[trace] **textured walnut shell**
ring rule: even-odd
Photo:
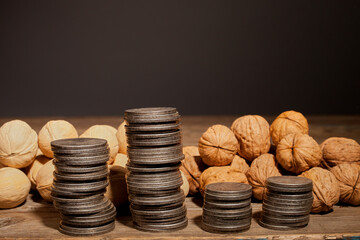
[[[26,199],[30,190],[31,185],[30,181],[24,173],[20,170],[15,168],[8,167],[4,167],[0,169],[0,208],[12,208],[17,206],[24,202]]]
[[[44,125],[40,131],[38,137],[39,147],[45,156],[49,158],[53,158],[54,154],[52,150],[51,149],[51,142],[55,140],[69,138],[77,138],[78,136],[77,130],[75,128],[72,124],[64,120],[51,120]]]
[[[181,188],[183,191],[185,198],[189,193],[189,183],[186,176],[183,172],[183,171],[180,170],[182,178],[183,183],[181,187]]]
[[[338,181],[334,175],[334,174],[327,170],[319,167],[315,167],[311,169],[302,173],[300,176],[308,178],[313,181],[313,195],[314,199],[311,211],[314,213],[327,212],[331,211],[334,204],[336,204],[339,200],[340,193],[340,189]]]
[[[118,150],[119,153],[127,154],[127,141],[125,127],[126,122],[124,120],[120,125],[117,130],[116,135],[118,142],[119,149]]]
[[[111,164],[114,165],[120,166],[126,168],[126,165],[128,161],[128,159],[127,155],[120,153],[118,153],[115,158],[114,162]]]
[[[36,155],[34,162],[33,160],[32,164],[25,168],[24,171],[31,183],[31,189],[36,189],[36,178],[37,174],[41,167],[49,161],[52,160],[43,155],[38,155],[37,157]]]
[[[253,195],[256,199],[261,200],[263,200],[263,198],[266,192],[265,187],[266,180],[268,177],[277,176],[281,176],[281,174],[278,169],[275,162],[275,158],[274,155],[270,154],[263,154],[257,158],[252,162],[249,170],[246,175],[248,179],[249,183],[252,187]]]
[[[288,111],[281,113],[273,122],[270,127],[270,132],[272,140],[274,144],[274,145],[278,145],[282,138],[289,134],[296,133],[301,133],[308,134],[309,129],[307,120],[301,113],[293,111]]]
[[[53,160],[49,161],[41,167],[37,174],[36,179],[37,186],[36,187],[43,199],[49,202],[52,202],[51,193],[51,189],[53,182],[54,176],[53,178],[53,173],[55,169],[55,168],[53,164]]]
[[[242,172],[246,174],[249,169],[250,168],[245,159],[241,158],[240,156],[236,155],[232,161],[230,166],[234,168],[238,169]]]
[[[261,155],[268,152],[270,148],[270,136],[269,125],[267,121],[263,117],[256,115],[248,115],[241,117],[237,118],[233,123],[231,129],[234,133],[240,145],[239,150],[239,155],[249,161],[251,161]]]
[[[334,175],[338,181],[339,182],[340,190],[340,201],[346,203],[354,205],[360,205],[360,167],[358,164],[352,163],[345,163],[337,165],[330,170]]]
[[[106,125],[94,125],[87,129],[80,137],[83,138],[99,138],[107,140],[110,152],[109,155],[109,159],[108,164],[112,164],[113,163],[118,152],[119,144],[118,146],[118,141],[116,137],[116,129],[110,126]]]
[[[311,168],[318,166],[321,162],[322,152],[319,145],[313,138],[306,134],[296,133],[298,134],[290,134],[284,137],[280,142],[277,147],[276,153],[276,157],[278,161],[285,170],[298,174]]]
[[[224,166],[230,164],[234,157],[237,151],[238,147],[238,143],[236,138],[234,134],[230,129],[225,126],[221,125],[215,125],[207,129],[207,130],[202,136],[199,141],[199,152],[203,162],[209,166]]]
[[[204,195],[205,189],[206,186],[211,183],[222,182],[234,182],[247,183],[248,185],[248,181],[245,174],[238,169],[234,168],[230,166],[223,166],[219,167],[211,167],[207,169],[201,174],[200,179],[200,191],[202,195]]]
[[[360,164],[360,146],[354,139],[336,137],[332,137],[325,140],[320,146],[322,150],[323,154],[323,158],[322,165],[328,168],[335,166],[342,163],[355,163]]]
[[[199,191],[199,185],[200,177],[202,173],[207,167],[203,162],[200,156],[188,156],[182,161],[182,165],[179,169],[183,172],[187,179],[189,184],[189,194],[194,195],[198,193]]]
[[[14,120],[3,124],[0,129],[0,163],[5,166],[16,168],[23,168],[29,166],[33,161],[36,155],[38,147],[37,143],[38,139],[36,132],[25,122],[20,120]]]
[[[183,149],[183,155],[184,153],[185,157],[190,156],[200,156],[200,155],[199,151],[198,146],[184,146]]]

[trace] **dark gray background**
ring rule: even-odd
[[[360,114],[359,88],[360,52],[360,1],[169,1],[0,1],[0,116],[41,116],[122,115],[126,108],[150,106],[176,106],[182,114],[278,114],[282,111],[292,109],[308,114]]]

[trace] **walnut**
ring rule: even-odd
[[[313,194],[314,200],[312,206],[311,212],[315,213],[324,212],[328,212],[332,210],[333,205],[337,203],[339,200],[340,193],[340,189],[339,184],[334,174],[327,170],[319,167],[314,167],[307,171],[303,172],[300,176],[308,178],[313,181]]]
[[[72,124],[64,120],[51,120],[44,125],[40,131],[38,136],[39,146],[39,147],[45,156],[49,158],[53,158],[54,154],[52,150],[51,149],[51,142],[54,140],[69,138],[77,138],[78,136],[77,130],[75,128]]]
[[[341,163],[355,163],[360,164],[360,146],[354,139],[336,137],[332,137],[325,140],[320,146],[322,150],[323,154],[323,158],[322,165],[325,167],[329,168]]]
[[[285,170],[298,174],[309,169],[309,168],[318,166],[321,163],[322,153],[319,145],[313,138],[306,134],[297,133],[295,134],[290,134],[284,137],[280,142],[277,147],[276,153],[276,157],[278,161]]]
[[[249,161],[251,161],[261,155],[268,152],[270,148],[270,136],[269,125],[267,121],[263,117],[256,115],[248,115],[241,117],[237,118],[233,123],[231,129],[234,133],[239,143],[239,155]]]
[[[26,199],[30,190],[31,186],[30,180],[27,177],[21,170],[14,168],[8,167],[4,167],[0,169],[0,208],[12,208],[17,206],[24,202]]]
[[[222,166],[220,167],[211,167],[207,169],[201,174],[200,179],[200,191],[203,196],[204,194],[206,185],[211,184],[209,183],[224,182],[234,182],[247,183],[248,185],[248,181],[245,174],[243,173],[238,169],[234,168],[230,166]]]
[[[248,179],[250,185],[252,185],[253,195],[256,199],[261,200],[263,200],[263,198],[266,192],[265,189],[266,184],[266,180],[268,177],[277,176],[281,176],[281,174],[278,169],[275,162],[275,158],[274,155],[270,154],[263,154],[257,158],[252,162],[249,170],[246,175]]]
[[[120,153],[118,153],[115,158],[114,162],[111,164],[114,165],[120,166],[126,168],[126,165],[128,161],[128,159],[127,155]]]
[[[199,191],[199,185],[200,177],[202,173],[207,167],[203,162],[200,156],[188,156],[182,161],[182,165],[180,169],[184,174],[186,177],[189,183],[189,194],[194,195],[198,193]]]
[[[53,176],[53,172],[55,171],[55,167],[53,163],[53,159],[44,164],[40,169],[37,174],[36,178],[36,182],[37,186],[36,187],[43,199],[49,202],[52,202],[51,193],[51,189],[53,182],[54,177]]]
[[[238,143],[236,138],[234,134],[230,129],[225,126],[221,125],[214,125],[208,129],[202,136],[199,141],[199,152],[201,157],[205,164],[209,166],[224,166],[230,164],[234,157],[237,151],[238,147]]]
[[[83,138],[99,138],[107,140],[110,152],[109,155],[109,159],[108,164],[112,164],[113,163],[118,152],[119,144],[118,146],[118,141],[116,137],[116,129],[110,126],[106,125],[94,125],[87,129],[80,137]]]
[[[127,154],[127,140],[125,127],[126,123],[124,120],[119,126],[117,132],[116,131],[116,136],[118,141],[119,149],[118,148],[119,153]]]
[[[52,160],[43,155],[39,155],[37,156],[36,156],[34,161],[27,167],[24,170],[25,173],[29,179],[31,183],[31,189],[37,190],[36,189],[36,178],[37,174],[41,167],[49,161]]]
[[[183,190],[185,198],[189,193],[189,183],[187,179],[187,178],[183,172],[183,171],[180,170],[180,171],[182,178],[183,183],[181,187],[182,191]]]
[[[270,127],[270,132],[272,140],[274,144],[274,145],[278,145],[282,138],[289,134],[296,133],[301,133],[308,134],[309,129],[307,120],[301,113],[293,111],[288,111],[281,113],[273,122]]]
[[[235,155],[234,159],[233,159],[231,164],[230,166],[234,168],[238,169],[242,172],[246,174],[249,169],[249,165],[247,164],[246,160],[237,155]]]
[[[26,167],[32,163],[36,155],[38,147],[37,143],[38,139],[36,132],[25,122],[20,120],[15,120],[4,123],[1,127],[0,130],[0,163],[5,166],[16,168],[22,168]]]
[[[183,154],[186,156],[184,157],[191,156],[200,156],[199,150],[197,146],[184,146],[183,149]]]
[[[360,205],[360,167],[358,164],[352,163],[343,163],[334,167],[330,170],[334,175],[338,181],[340,186],[340,201],[346,203],[354,205]]]

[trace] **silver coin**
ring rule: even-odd
[[[158,132],[167,131],[176,130],[180,129],[181,125],[179,121],[175,122],[166,123],[158,124],[137,124],[133,123],[130,125],[125,125],[126,134],[127,133],[131,133],[146,132]]]
[[[141,158],[133,157],[129,158],[129,160],[131,164],[140,165],[161,165],[176,164],[181,162],[185,157],[183,154],[178,154],[180,155],[170,156],[164,156],[160,158]]]
[[[78,236],[76,237],[84,236],[84,237],[88,236],[92,236],[104,234],[112,231],[115,227],[115,222],[113,221],[107,224],[95,227],[76,227],[68,226],[61,222],[60,221],[59,231],[64,234],[72,236]]]
[[[126,166],[126,167],[130,172],[137,173],[159,173],[171,171],[176,171],[180,168],[181,164],[181,163],[174,164],[168,165],[167,164],[161,165],[138,165],[130,163],[129,165],[129,162]]]
[[[80,197],[76,197],[78,198],[59,196],[61,197],[51,195],[52,198],[54,202],[68,204],[75,204],[79,203],[88,202],[100,201],[105,196],[102,194],[97,194],[95,195],[86,196]]]
[[[153,219],[166,218],[177,216],[183,214],[187,211],[185,206],[183,205],[179,207],[178,208],[162,210],[143,210],[133,209],[130,205],[130,210],[132,214],[134,214],[138,216],[142,216],[148,219],[155,218]]]
[[[247,230],[250,228],[251,224],[245,223],[247,224],[239,225],[234,225],[236,226],[230,225],[227,226],[223,225],[211,225],[207,223],[203,222],[202,223],[201,228],[205,231],[213,233],[228,233],[239,232]]]
[[[143,231],[155,232],[174,231],[184,229],[188,224],[188,220],[186,217],[182,220],[177,222],[177,221],[169,223],[151,223],[137,222],[133,222],[136,229]]]
[[[52,187],[51,188],[51,196],[60,197],[67,197],[80,198],[95,195],[100,194],[104,194],[106,191],[106,189],[102,189],[97,191],[91,192],[76,192],[65,190],[60,190],[56,188]]]
[[[109,155],[107,154],[105,154],[97,156],[82,156],[82,157],[70,155],[64,155],[66,156],[58,155],[54,154],[55,162],[57,162],[65,164],[71,166],[90,166],[104,164],[109,160]]]
[[[66,138],[68,139],[63,139],[55,140],[51,142],[51,146],[52,148],[57,150],[64,149],[71,150],[71,149],[75,150],[88,149],[94,149],[107,146],[107,142],[105,139],[93,138]]]
[[[282,224],[286,225],[287,224],[308,222],[310,218],[310,216],[309,214],[305,215],[295,216],[276,216],[262,213],[261,217],[263,220],[267,220],[265,222],[276,224]]]
[[[99,172],[75,174],[63,173],[59,173],[55,172],[53,173],[55,181],[65,181],[82,182],[86,181],[103,180],[107,178],[108,176],[108,171],[104,170],[106,171],[99,171]]]
[[[143,108],[137,108],[129,109],[125,110],[125,116],[132,115],[147,115],[166,114],[172,114],[177,112],[177,109],[173,107],[147,107]]]
[[[285,193],[269,192],[270,191],[266,192],[265,198],[272,198],[279,201],[286,200],[307,200],[314,197],[312,191],[307,192],[303,193]]]
[[[106,171],[108,170],[108,166],[104,164],[96,166],[91,166],[87,167],[81,166],[68,166],[68,165],[57,162],[54,162],[55,170],[55,172],[60,173],[89,173],[102,171]]]
[[[185,201],[185,197],[183,191],[180,191],[173,195],[164,196],[156,197],[146,197],[134,195],[129,195],[129,201],[133,204],[135,204],[145,206],[154,206],[174,204],[180,204],[184,202]]]
[[[267,205],[262,205],[262,209],[265,215],[266,214],[277,216],[293,216],[304,215],[309,214],[311,209],[294,210],[290,209],[275,209],[271,207],[265,206]]]
[[[263,203],[265,203],[271,205],[275,205],[279,207],[285,207],[302,206],[311,206],[313,202],[313,198],[307,199],[294,200],[290,200],[282,199],[282,200],[275,198],[264,197]]]
[[[69,191],[80,193],[85,192],[92,192],[104,189],[108,186],[108,180],[106,179],[104,180],[103,180],[92,182],[88,182],[82,183],[84,182],[79,183],[75,182],[71,183],[67,182],[59,182],[54,180],[53,183],[53,187],[58,190]]]
[[[247,207],[238,209],[219,209],[209,208],[203,207],[203,214],[213,216],[229,218],[230,217],[238,217],[238,218],[242,217],[247,216],[252,212],[252,208],[251,207]]]
[[[64,204],[60,204],[60,205],[55,203],[54,205],[62,214],[69,215],[87,215],[101,212],[107,209],[111,204],[110,199],[109,201],[106,197],[100,201],[96,203],[90,204],[82,204],[74,205]]]
[[[284,231],[289,230],[293,230],[305,227],[306,225],[306,224],[302,226],[289,226],[277,224],[271,224],[264,222],[261,218],[259,221],[259,225],[265,228],[271,229],[274,230],[279,230]]]
[[[219,201],[209,200],[205,199],[204,204],[205,207],[209,209],[211,208],[224,209],[244,208],[245,207],[251,206],[251,198],[248,199],[240,201]]]
[[[205,192],[205,199],[217,201],[240,201],[250,199],[252,195],[252,192],[247,193],[235,194],[229,194],[223,195],[217,194],[213,195],[213,194],[207,192],[206,194]]]

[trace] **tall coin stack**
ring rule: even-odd
[[[182,150],[180,126],[180,116],[176,108],[166,107],[161,108],[146,108],[130,109],[125,111],[126,131],[128,147],[127,149],[129,160],[127,166],[128,170],[127,181],[130,205],[134,227],[140,230],[157,232],[178,230],[186,227],[188,222],[186,215],[186,208],[184,204],[185,197],[183,192],[180,188],[183,182],[179,169],[181,162],[184,157]]]
[[[75,138],[71,139],[66,139],[51,141],[51,145],[55,158],[53,162],[55,166],[54,179],[51,195],[53,199],[53,204],[60,214],[60,220],[59,231],[65,234],[73,236],[91,236],[109,232],[114,229],[115,223],[116,209],[110,200],[104,196],[108,182],[108,171],[106,163],[109,158],[109,152],[106,140],[91,138]]]
[[[312,188],[312,181],[306,178],[294,176],[277,176],[273,177],[269,177],[266,181],[266,186],[267,190],[262,207],[263,211],[259,223],[263,227],[276,230],[290,230],[304,227],[308,224],[313,201]]]
[[[206,186],[204,200],[202,219],[202,227],[204,231],[219,233],[229,233],[243,231],[249,229],[251,224],[252,212],[251,204],[252,188],[250,185],[242,183],[228,182],[221,183],[213,183]]]

